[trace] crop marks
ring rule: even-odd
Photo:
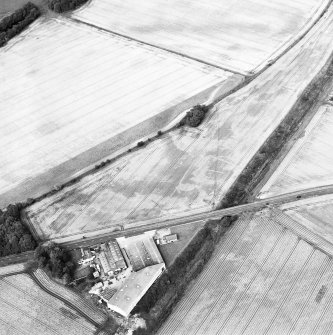
[[[41,19],[0,50],[0,79],[2,83],[0,90],[0,114],[2,122],[0,128],[1,150],[0,177],[1,201],[6,202],[5,192],[15,202],[24,200],[48,190],[73,174],[141,137],[156,131],[164,126],[182,111],[175,108],[180,104],[192,104],[191,99],[198,95],[203,99],[210,94],[210,90],[226,81],[231,80],[228,90],[241,81],[241,77],[206,65],[103,32],[91,27],[64,19]],[[22,189],[30,190],[23,197]]]
[[[259,148],[293,106],[300,94],[322,68],[328,60],[333,48],[332,36],[333,32],[333,14],[331,9],[305,38],[275,64],[244,88],[229,96],[214,107],[205,120],[198,128],[184,128],[165,135],[141,149],[83,179],[79,182],[29,207],[27,213],[38,234],[45,239],[59,238],[88,232],[119,229],[120,224],[130,227],[135,222],[166,216],[209,210],[218,203]]]

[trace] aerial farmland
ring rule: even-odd
[[[333,296],[329,288],[333,274],[332,249],[329,254],[318,250],[297,235],[293,229],[293,221],[281,212],[279,214],[267,212],[249,216],[243,216],[228,233],[217,248],[216,252],[200,276],[186,293],[184,297],[159,331],[158,335],[185,334],[243,334],[301,334],[330,334],[333,330],[331,315]],[[286,228],[286,220],[290,228]]]
[[[117,1],[101,0],[92,0],[88,5],[83,7],[72,16],[81,21],[163,48],[224,68],[243,74],[248,74],[252,71],[257,71],[284,51],[301,35],[302,35],[321,14],[324,8],[330,3],[326,0],[287,1],[276,0],[266,1],[262,0],[220,1],[196,1],[174,0],[170,1],[162,0],[158,1],[148,0],[138,7],[134,0]]]
[[[293,192],[326,185],[333,184],[333,145],[332,141],[333,127],[333,108],[330,104],[326,104],[320,107],[302,135],[284,158],[281,163],[260,191],[259,198],[266,198],[286,193]]]
[[[209,0],[146,0],[141,3],[128,0],[34,0],[26,4],[23,0],[0,1],[0,254],[0,335],[34,334],[39,335],[185,335],[333,335],[333,293],[331,285],[333,277],[333,140],[333,2],[329,0]]]
[[[156,132],[175,118],[184,109],[176,109],[177,104],[186,107],[186,101],[191,100],[190,105],[196,102],[196,96],[203,92],[198,98],[205,100],[215,88],[217,84],[221,85],[230,78],[228,90],[241,81],[241,77],[185,58],[109,34],[87,26],[60,19],[40,19],[0,51],[1,84],[0,93],[2,97],[0,104],[2,123],[0,134],[2,144],[0,171],[0,184],[3,204],[8,203],[7,196],[11,199],[22,197],[22,188],[29,188],[31,195],[35,192],[39,194],[80,170],[142,136]],[[12,105],[10,101],[15,101],[14,110]]]
[[[57,334],[61,335],[65,334],[92,335],[97,331],[97,327],[87,320],[76,311],[68,307],[65,303],[50,295],[43,290],[26,274],[18,274],[5,277],[0,279],[1,296],[0,301],[1,316],[0,317],[0,333],[8,335],[11,334],[31,334],[32,329],[34,334],[38,335]]]
[[[119,229],[119,225],[135,223],[153,218],[180,215],[187,213],[211,210],[217,204],[258,149],[291,108],[303,90],[327,62],[332,51],[333,13],[331,8],[306,37],[261,75],[246,86],[215,105],[206,122],[196,129],[181,129],[167,134],[141,150],[130,154],[96,173],[29,207],[26,212],[34,229],[42,239],[52,239],[71,236],[88,232]]]

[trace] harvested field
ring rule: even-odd
[[[280,207],[284,212],[296,221],[305,226],[309,230],[325,239],[333,244],[333,224],[332,220],[333,216],[333,195],[326,195],[322,196],[319,196],[285,204]]]
[[[329,105],[325,105],[320,107],[318,111],[307,127],[304,134],[297,141],[278,167],[261,190],[258,198],[267,198],[296,191],[300,191],[310,188],[333,184],[333,106]]]
[[[62,335],[66,334],[77,335],[93,335],[97,328],[89,322],[74,310],[70,308],[62,302],[45,292],[26,274],[18,274],[0,279],[0,288],[1,292],[0,301],[0,333],[8,335],[11,334],[29,334],[40,335],[57,334]]]
[[[168,123],[188,106],[206,100],[216,88],[222,86],[226,92],[239,83],[242,77],[179,56],[130,41],[72,21],[56,19],[40,19],[18,37],[9,42],[5,48],[0,49],[0,79],[2,83],[0,90],[0,114],[2,121],[0,128],[1,155],[0,172],[1,206],[41,194],[75,173],[141,137],[153,133]]]
[[[198,128],[184,128],[165,135],[145,148],[131,154],[73,185],[27,208],[26,212],[34,229],[41,238],[46,239],[65,238],[71,239],[72,235],[92,232],[97,230],[101,232],[119,229],[120,223],[130,228],[132,221],[136,227],[143,220],[177,216],[181,216],[186,213],[210,210],[218,203],[263,143],[290,110],[303,90],[321,69],[327,61],[333,49],[333,13],[331,9],[305,38],[275,64],[245,87],[221,101]]]
[[[96,323],[101,324],[107,320],[107,316],[99,310],[91,303],[69,289],[61,285],[50,279],[48,275],[41,269],[37,269],[34,273],[36,280],[44,287],[55,295],[69,302],[77,308],[83,313],[93,319]]]
[[[331,311],[333,307],[333,293],[331,289],[331,283],[333,275],[333,264],[331,256],[320,251],[301,239],[290,230],[283,227],[286,219],[284,214],[276,215],[258,214],[252,217],[244,217],[236,222],[217,247],[214,255],[201,274],[189,289],[159,331],[157,335],[207,334],[211,335],[220,334],[230,335],[265,334],[279,335],[296,334],[302,335],[329,334],[333,332],[333,317]]]
[[[148,43],[216,65],[243,74],[247,74],[252,70],[258,70],[283,52],[305,30],[321,15],[329,0],[311,0],[291,2],[286,0],[240,0],[236,1],[222,0],[209,1],[163,0],[147,0],[139,5],[135,0],[116,1],[102,0],[92,0],[89,4],[73,14],[74,18],[139,40]]]
[[[3,276],[7,276],[7,275],[19,272],[23,272],[25,270],[26,266],[26,264],[24,263],[18,263],[20,264],[15,264],[3,266],[0,267],[0,277]]]

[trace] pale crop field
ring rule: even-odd
[[[302,335],[331,334],[333,330],[333,317],[331,312],[333,307],[333,293],[331,289],[331,281],[333,277],[333,264],[331,256],[320,251],[301,239],[290,230],[282,226],[286,219],[283,215],[257,215],[250,217],[243,217],[235,223],[217,247],[215,253],[200,275],[185,293],[183,297],[159,331],[157,335],[202,335],[206,334],[213,335],[251,335],[284,335],[297,334]]]
[[[24,263],[20,263],[16,264],[13,264],[5,266],[1,266],[0,269],[0,277],[19,272],[23,272],[25,270],[26,266],[26,264]]]
[[[299,138],[278,167],[261,190],[259,194],[259,198],[267,198],[296,191],[300,191],[310,188],[333,184],[333,107],[330,105],[325,105],[320,107],[318,111],[307,127],[303,136]]]
[[[318,196],[314,198],[310,198],[302,200],[295,202],[285,204],[280,207],[283,211],[296,221],[300,223],[315,234],[322,237],[328,241],[333,244],[333,224],[332,220],[333,214],[333,195],[324,195],[322,196]]]
[[[180,0],[147,0],[141,3],[134,0],[92,0],[89,4],[74,12],[73,17],[82,21],[109,30],[179,53],[243,74],[247,74],[252,70],[256,71],[283,52],[303,32],[321,15],[329,0],[309,0],[299,1],[277,0],[213,0],[208,1]]]
[[[62,298],[69,302],[77,308],[86,315],[93,319],[96,323],[101,324],[107,320],[107,316],[104,314],[96,307],[90,302],[62,285],[57,283],[49,278],[49,277],[42,269],[38,269],[34,271],[34,275],[41,285],[51,292],[57,296]]]
[[[112,164],[75,184],[29,207],[27,213],[35,229],[41,238],[50,239],[88,233],[97,230],[113,230],[121,224],[126,226],[137,225],[147,219],[162,219],[212,209],[228,190],[239,174],[262,144],[289,111],[303,90],[320,70],[327,60],[333,49],[333,15],[331,9],[307,36],[275,64],[245,87],[220,102],[199,128],[181,129],[165,135],[158,140]]]
[[[229,79],[233,82],[226,86],[227,91],[240,81],[239,75],[234,83],[232,74],[179,56],[106,33],[79,23],[66,20],[48,19],[40,19],[18,37],[10,41],[6,47],[0,49],[0,116],[2,121],[0,127],[1,156],[0,169],[0,183],[1,205],[6,201],[7,193],[11,201],[20,201],[48,190],[79,170],[110,154],[115,150],[146,134],[155,133],[182,111],[169,110],[207,90],[215,88]]]
[[[0,280],[0,288],[1,292],[0,299],[0,333],[8,335],[24,334],[45,335],[53,335],[57,334],[62,335],[66,334],[77,335],[95,335],[96,327],[89,322],[75,311],[59,300],[46,293],[26,274],[19,274],[6,277]]]

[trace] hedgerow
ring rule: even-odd
[[[41,14],[37,6],[29,2],[21,8],[17,10],[10,15],[3,18],[0,22],[0,47],[4,46],[10,39],[17,35],[38,18]]]

